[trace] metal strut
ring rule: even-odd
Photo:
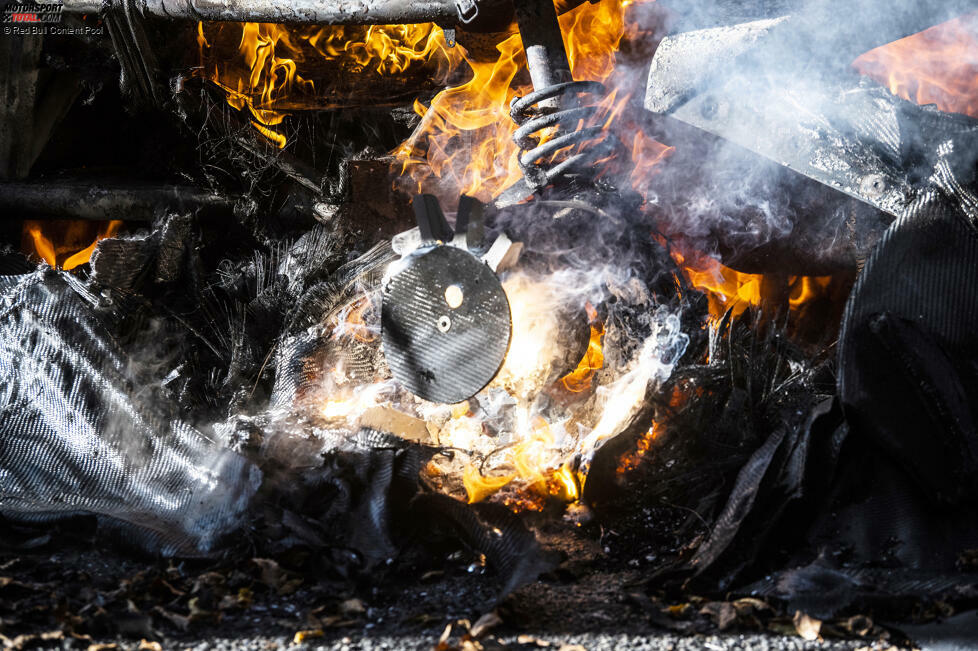
[[[583,126],[599,109],[592,99],[606,94],[604,84],[592,81],[573,81],[553,0],[514,0],[515,11],[534,91],[522,97],[516,97],[511,104],[510,115],[519,127],[512,138],[521,151],[518,161],[525,180],[526,190],[536,191],[563,177],[580,173],[601,159],[611,156],[623,146],[616,135],[600,126]],[[569,146],[577,146],[577,150],[551,165],[552,155]],[[538,134],[542,129],[557,127],[550,139],[543,142]],[[592,103],[582,103],[582,96],[590,96]]]
[[[597,105],[580,105],[578,94],[604,96],[606,89],[602,83],[590,81],[573,81],[556,84],[514,99],[509,113],[519,127],[512,137],[522,152],[517,160],[529,185],[535,189],[547,186],[560,177],[580,172],[602,159],[612,155],[622,146],[616,135],[599,125],[586,127],[582,126],[598,109]],[[568,146],[580,145],[586,141],[594,141],[548,168],[547,163],[556,152]],[[557,127],[558,131],[553,137],[542,143],[533,134],[550,127]],[[557,108],[551,108],[545,103],[552,99],[557,99]]]

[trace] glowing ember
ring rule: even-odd
[[[918,104],[936,104],[941,111],[960,113],[978,117],[978,11],[935,26],[916,34],[869,51],[856,59],[853,64],[857,70],[886,86],[895,94]]]
[[[618,465],[615,472],[620,475],[626,474],[637,468],[646,454],[651,448],[653,443],[659,435],[659,429],[662,427],[657,423],[653,423],[652,427],[637,440],[635,450],[627,452],[620,457]]]
[[[23,222],[23,250],[28,255],[42,260],[50,266],[66,270],[70,270],[89,262],[91,256],[100,240],[115,235],[122,225],[122,221],[114,220],[107,222],[73,221],[28,221]]]

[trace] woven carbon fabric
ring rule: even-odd
[[[37,521],[84,513],[97,515],[101,526],[123,526],[125,541],[162,556],[200,556],[212,553],[221,539],[243,525],[251,499],[261,482],[261,472],[242,457],[212,441],[175,416],[171,407],[154,400],[131,366],[131,357],[123,353],[103,321],[106,309],[98,307],[98,300],[74,276],[44,269],[32,274],[0,277],[0,511],[5,518]]]
[[[926,181],[929,187],[920,192],[899,219],[887,231],[868,260],[847,304],[840,340],[839,365],[839,393],[847,419],[898,460],[931,498],[946,503],[973,501],[978,484],[978,342],[978,184],[976,178],[978,151],[978,123],[964,119],[941,131],[933,130],[929,135],[935,144],[935,166]]]

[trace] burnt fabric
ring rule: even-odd
[[[33,273],[0,277],[0,413],[0,516],[12,520],[38,522],[79,514],[94,514],[104,528],[119,530],[126,541],[146,551],[165,555],[198,556],[211,554],[226,536],[239,528],[261,481],[261,472],[244,458],[213,441],[181,419],[169,404],[153,396],[153,377],[135,368],[132,355],[125,353],[104,322],[119,319],[111,300],[91,293],[77,278],[47,268]]]

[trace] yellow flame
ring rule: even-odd
[[[283,103],[301,104],[300,97],[317,98],[316,83],[300,72],[300,66],[309,67],[312,62],[336,61],[336,70],[358,75],[367,70],[382,76],[401,75],[415,64],[424,64],[435,79],[444,79],[461,60],[461,54],[448,47],[442,29],[434,24],[351,26],[292,26],[264,23],[197,23],[197,38],[201,59],[200,74],[224,90],[228,104],[239,110],[247,110],[253,118],[252,123],[256,130],[280,148],[286,145],[286,136],[272,127],[281,123],[289,112],[276,108]],[[231,57],[221,44],[239,30],[237,57]],[[323,87],[320,93],[329,93],[329,88]]]
[[[794,310],[801,309],[805,304],[823,294],[827,291],[832,280],[832,276],[822,276],[820,277],[810,276],[789,277],[789,307]]]
[[[423,121],[411,138],[393,152],[400,164],[400,174],[411,179],[407,189],[413,191],[426,190],[445,197],[462,193],[488,200],[522,177],[517,161],[518,149],[511,139],[516,127],[509,115],[509,103],[515,95],[528,93],[532,87],[513,83],[521,69],[525,68],[525,57],[519,35],[513,29],[512,34],[496,46],[499,54],[495,62],[479,62],[466,55],[465,60],[472,72],[472,77],[465,84],[444,90],[435,97],[427,109],[416,102],[415,109]],[[623,6],[620,1],[607,1],[594,4],[586,3],[559,17],[572,72],[574,79],[604,81],[614,69],[616,53],[624,31]],[[609,111],[622,106],[627,99],[612,97],[595,118],[598,125],[612,120]]]
[[[32,239],[35,253],[45,262],[52,267],[57,266],[56,254],[52,243],[43,233],[39,223],[35,222],[25,226]]]
[[[729,310],[735,318],[751,307],[762,306],[763,299],[761,291],[765,276],[761,274],[747,274],[728,268],[714,258],[696,253],[685,254],[673,248],[671,254],[685,274],[691,286],[707,295],[710,317],[714,321],[718,320]],[[800,310],[811,301],[830,292],[833,276],[787,276],[788,308],[793,311]]]
[[[463,470],[463,484],[467,494],[469,504],[482,501],[509,484],[517,476],[513,473],[500,476],[484,476],[474,464],[468,463]]]
[[[24,253],[38,257],[50,266],[66,270],[71,270],[88,263],[99,241],[116,234],[123,224],[119,219],[100,224],[83,220],[46,222],[29,220],[24,222],[23,227],[32,247]]]

